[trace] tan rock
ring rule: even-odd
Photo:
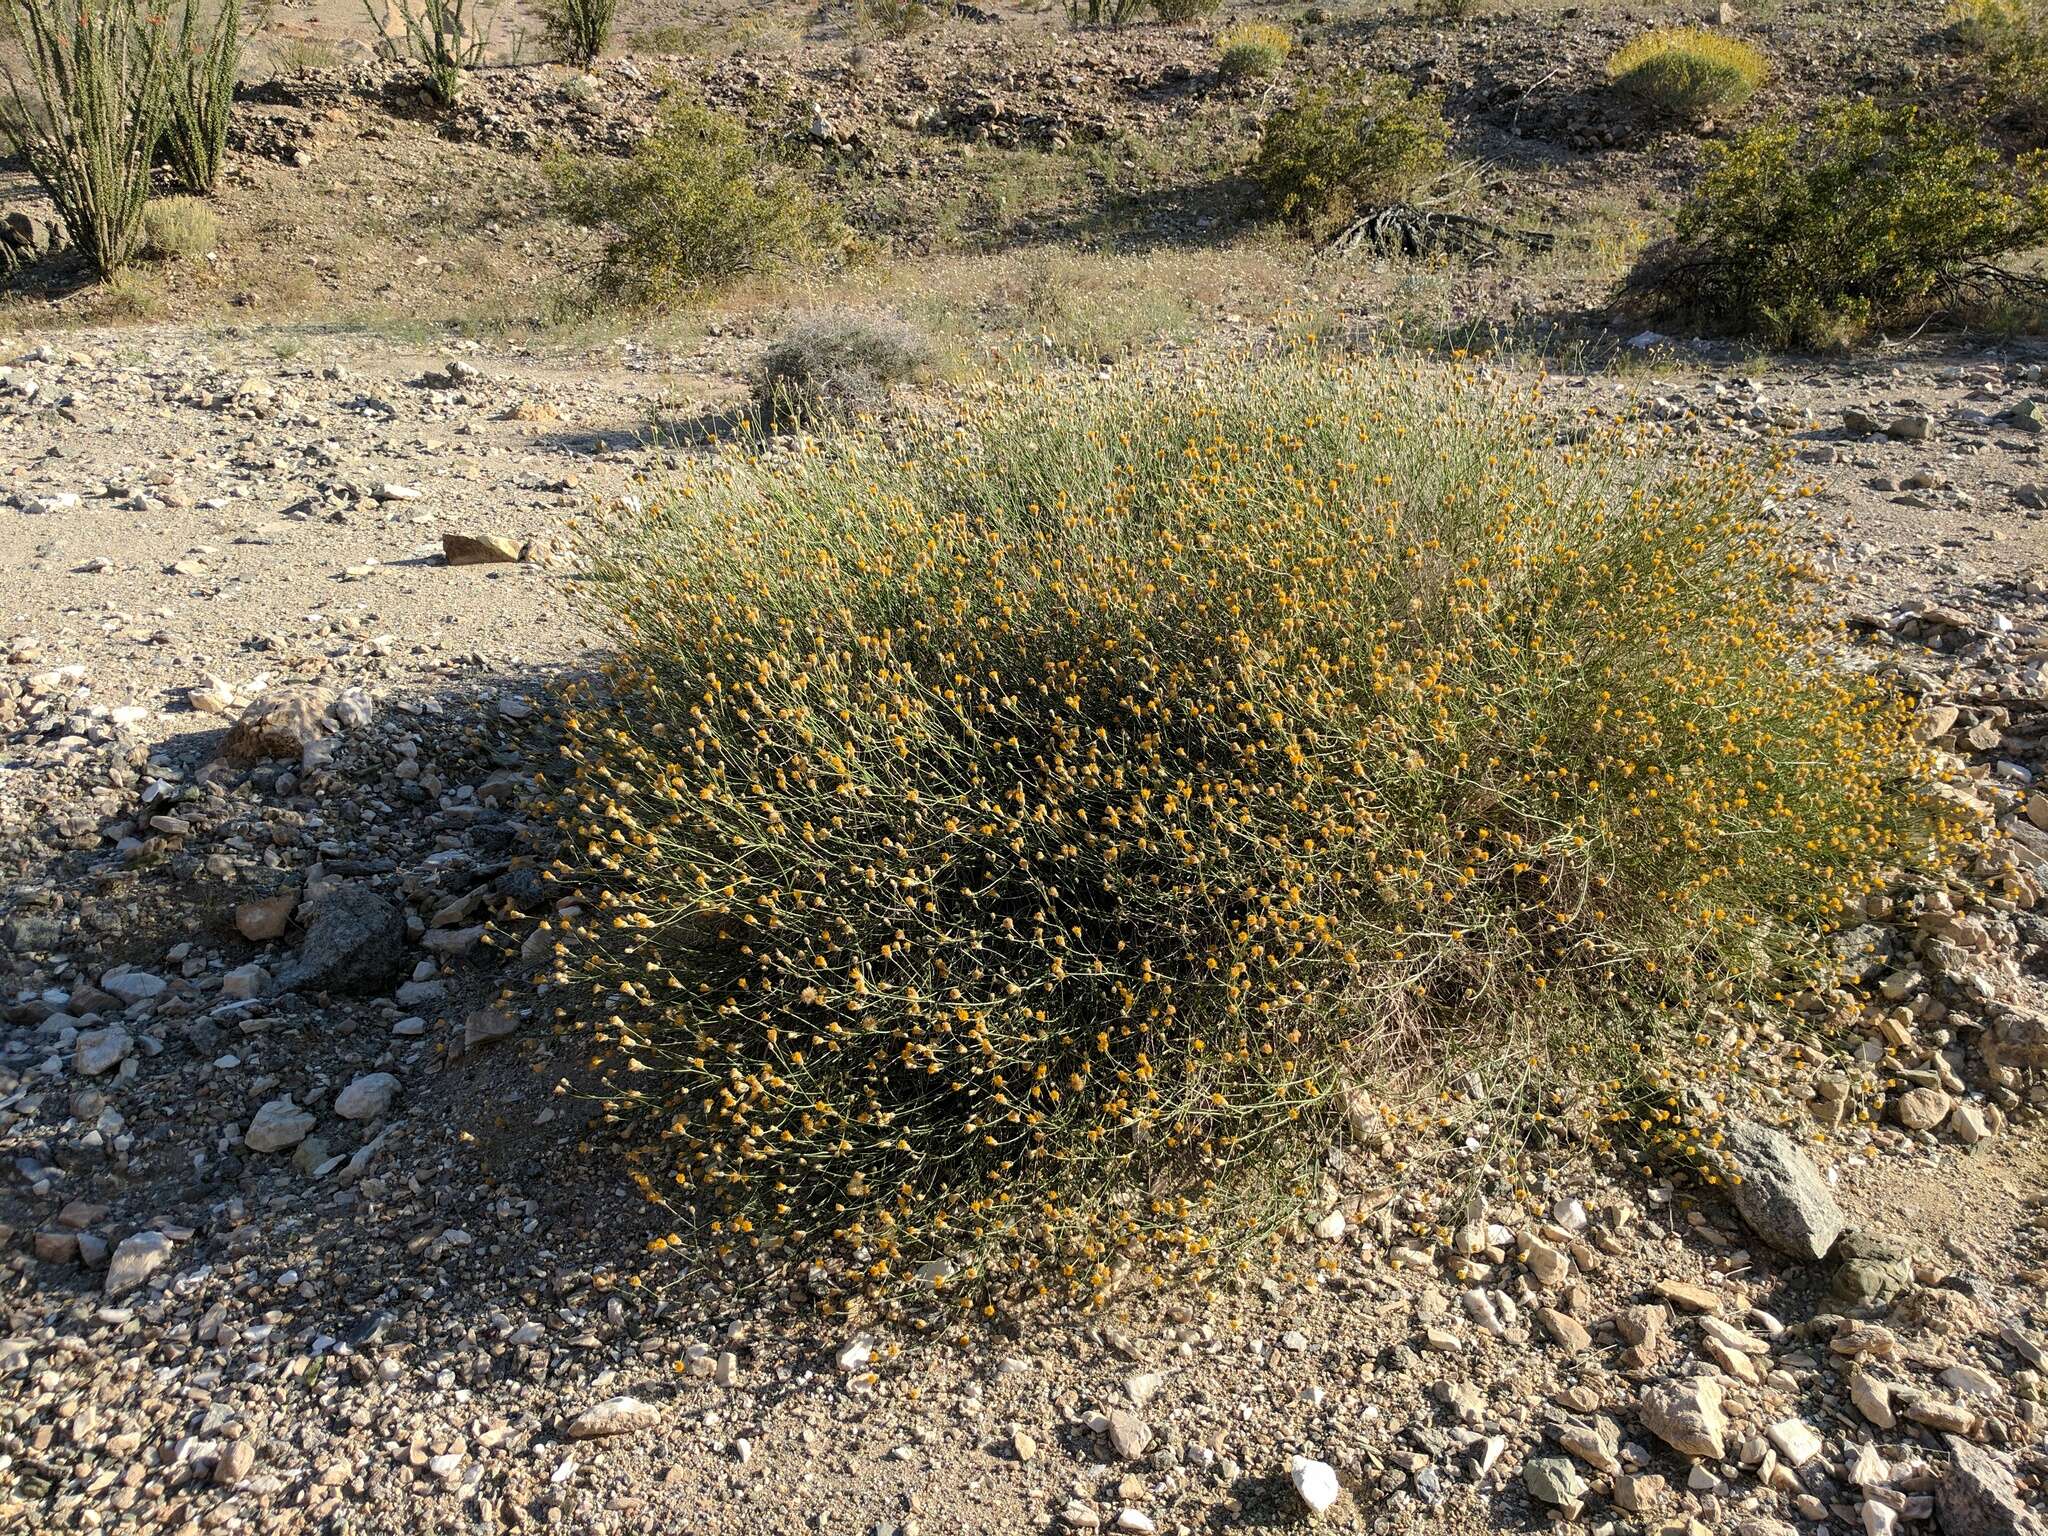
[[[228,732],[218,754],[234,763],[246,765],[268,760],[298,761],[308,746],[329,734],[327,716],[337,697],[329,689],[311,686],[280,688],[264,694],[249,705]]]
[[[498,563],[513,563],[520,559],[523,546],[519,540],[500,534],[474,534],[443,533],[442,540],[444,560],[449,566],[463,566]]]
[[[1686,1455],[1725,1459],[1726,1417],[1722,1410],[1723,1394],[1719,1382],[1705,1376],[1646,1386],[1638,1398],[1638,1411],[1646,1428],[1667,1444]]]

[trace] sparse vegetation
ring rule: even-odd
[[[151,201],[146,207],[143,222],[144,237],[142,248],[145,254],[160,260],[196,260],[214,250],[218,242],[218,221],[212,210],[203,200],[192,197],[171,197]]]
[[[1615,52],[1608,61],[1608,74],[1614,85],[1660,117],[1674,121],[1697,122],[1746,102],[1768,75],[1768,61],[1760,51],[1744,41],[1696,27],[1658,28],[1639,36]]]
[[[765,351],[754,393],[757,418],[766,429],[781,430],[875,412],[884,405],[893,386],[914,380],[931,368],[932,348],[925,337],[896,317],[854,313],[833,313],[803,317]]]
[[[2048,242],[2048,156],[2037,151],[2008,160],[1980,139],[1969,121],[1908,106],[1887,108],[1865,101],[1828,104],[1809,128],[1781,117],[1756,128],[1731,145],[1709,145],[1709,168],[1679,211],[1675,236],[1643,254],[1624,292],[1700,323],[1781,345],[1814,346],[1852,340],[1875,328],[1906,326],[2038,286],[2002,265],[2004,259]]]
[[[931,7],[922,0],[860,0],[861,15],[866,26],[880,37],[898,40],[914,36],[931,28],[937,19]]]
[[[1266,22],[1248,22],[1229,28],[1218,40],[1218,73],[1227,81],[1268,79],[1278,73],[1292,49],[1292,38],[1285,28]]]
[[[1153,11],[1160,21],[1169,24],[1183,24],[1195,21],[1212,14],[1219,8],[1220,0],[1151,0]]]
[[[1305,90],[1294,104],[1275,113],[1266,125],[1251,169],[1269,215],[1310,233],[1322,232],[1348,221],[1360,211],[1407,201],[1445,170],[1451,133],[1437,92],[1415,90],[1395,77],[1367,75]]]
[[[543,28],[551,45],[568,62],[584,67],[593,63],[607,48],[617,12],[619,0],[544,0],[541,10]]]
[[[811,265],[843,246],[843,229],[823,201],[798,172],[777,163],[755,146],[742,122],[679,99],[665,106],[656,131],[625,160],[609,161],[558,155],[547,166],[563,214],[573,222],[603,232],[607,242],[595,287],[609,301],[640,305],[698,297],[744,277]]]
[[[182,13],[171,85],[171,110],[163,148],[183,187],[201,197],[214,189],[225,152],[234,88],[241,48],[241,0],[217,0],[210,22],[204,18],[201,0],[187,0]]]
[[[458,100],[470,71],[482,63],[489,51],[498,0],[416,0],[386,0],[403,29],[398,39],[389,40],[389,45],[423,69],[429,94],[445,107]],[[373,0],[363,0],[373,22],[381,25]]]
[[[27,85],[8,75],[14,100],[11,110],[0,112],[0,133],[51,200],[74,245],[102,278],[118,272],[137,252],[154,157],[172,117],[173,39],[161,19],[142,12],[135,0],[0,0],[4,29],[27,62]]]
[[[1901,786],[1928,767],[1904,701],[1832,663],[1748,473],[1724,459],[1648,464],[1615,437],[1558,456],[1525,398],[1462,376],[1397,374],[1299,356],[1277,363],[1047,392],[1028,382],[979,400],[967,419],[694,476],[601,551],[590,591],[617,651],[604,683],[571,702],[573,782],[562,795],[585,910],[556,933],[563,1022],[590,1030],[612,1070],[604,1101],[641,1186],[725,1254],[782,1248],[879,1277],[1011,1261],[1049,1285],[1103,1283],[1119,1263],[1201,1262],[1293,1198],[1357,1086],[1513,1065],[1487,1103],[1540,1109],[1554,1131],[1606,1147],[1632,1081],[1661,1068],[1704,1072],[1702,1013],[1767,995],[1885,868],[1936,855],[1946,824]]]

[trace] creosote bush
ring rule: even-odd
[[[1653,29],[1626,44],[1608,59],[1608,74],[1614,85],[1660,116],[1675,121],[1696,122],[1732,108],[1749,99],[1768,75],[1768,61],[1758,49],[1738,39],[1692,27]]]
[[[775,161],[756,147],[743,122],[679,99],[666,104],[655,132],[622,161],[555,155],[546,168],[569,221],[602,232],[607,238],[596,287],[607,299],[635,305],[686,299],[716,290],[742,278],[811,265],[844,246],[844,230],[823,200],[798,172]]]
[[[1269,79],[1278,73],[1292,49],[1293,39],[1284,27],[1265,22],[1247,22],[1228,29],[1218,39],[1218,73],[1226,81]]]
[[[1305,90],[1295,103],[1276,112],[1265,125],[1251,171],[1270,215],[1311,233],[1324,232],[1362,212],[1405,202],[1445,171],[1450,135],[1438,93],[1415,90],[1391,75],[1361,75]]]
[[[1605,1146],[1642,1060],[1695,1065],[1705,1010],[1762,998],[1887,868],[1937,856],[1949,828],[1910,783],[1928,769],[1906,701],[1835,663],[1743,464],[1646,452],[1619,433],[1565,449],[1539,428],[1542,401],[1469,376],[1294,358],[1051,392],[1031,383],[989,385],[963,421],[848,438],[801,457],[708,465],[601,541],[589,591],[615,649],[605,676],[566,702],[571,773],[556,798],[581,914],[556,928],[555,999],[606,1069],[603,1105],[644,1192],[727,1259],[792,1256],[883,1282],[926,1260],[964,1300],[979,1279],[1101,1286],[1123,1261],[1205,1265],[1301,1195],[1352,1091],[1481,1068],[1544,1085],[1498,1107]]]
[[[170,121],[175,42],[162,18],[148,13],[132,0],[0,0],[0,32],[27,62],[26,84],[7,74],[14,102],[0,114],[0,137],[23,161],[54,206],[74,245],[102,278],[118,272],[137,252],[155,153]]]
[[[767,429],[780,430],[875,412],[886,404],[891,387],[913,381],[928,372],[932,363],[931,343],[918,331],[895,317],[847,313],[805,316],[772,344],[764,354],[753,394],[758,421]]]
[[[2007,294],[2016,281],[1999,262],[2048,242],[2048,157],[2036,151],[2010,160],[1982,141],[1969,120],[1861,101],[1827,104],[1807,128],[1782,118],[1760,125],[1730,145],[1708,144],[1709,166],[1679,211],[1674,238],[1644,252],[1623,292],[1698,323],[1784,345],[1816,346],[1851,341],[1874,328],[1907,326]]]
[[[1168,24],[1182,24],[1195,21],[1214,13],[1220,5],[1220,0],[1151,0],[1152,9],[1159,20]]]

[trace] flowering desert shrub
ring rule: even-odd
[[[1278,73],[1293,48],[1293,39],[1286,29],[1272,23],[1253,21],[1232,26],[1218,38],[1218,71],[1223,80],[1234,81],[1267,79]]]
[[[605,679],[569,705],[572,777],[559,796],[583,911],[556,934],[564,1024],[588,1032],[608,1070],[605,1106],[642,1186],[730,1257],[789,1246],[885,1277],[927,1258],[1099,1281],[1127,1253],[1202,1257],[1306,1181],[1350,1090],[1510,1057],[1567,1080],[1610,1047],[1684,1059],[1705,1001],[1763,989],[1886,868],[1932,850],[1941,830],[1905,784],[1925,768],[1901,700],[1831,662],[1746,468],[1706,456],[1666,460],[1606,439],[1560,449],[1525,399],[1461,373],[1407,375],[1307,357],[1063,392],[1000,384],[957,424],[848,438],[811,456],[707,468],[610,533],[591,588],[615,650]]]
[[[1768,61],[1760,51],[1742,40],[1695,27],[1656,28],[1633,39],[1610,57],[1607,70],[1613,84],[1664,118],[1693,122],[1732,108],[1749,99],[1769,74]]]

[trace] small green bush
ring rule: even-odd
[[[1153,11],[1161,22],[1169,24],[1182,24],[1192,22],[1212,14],[1218,9],[1221,0],[1151,0]]]
[[[805,317],[765,351],[754,393],[757,415],[764,429],[777,430],[834,419],[849,419],[881,409],[893,386],[912,381],[930,369],[933,351],[924,335],[896,318],[843,313]]]
[[[150,19],[136,0],[0,0],[0,33],[27,63],[28,85],[12,84],[14,100],[0,115],[0,133],[54,205],[74,245],[102,278],[117,273],[137,252],[156,150],[171,122],[175,43],[167,27]]]
[[[1608,61],[1608,74],[1615,86],[1663,118],[1694,123],[1747,101],[1768,74],[1768,62],[1760,51],[1740,40],[1694,28],[1661,28],[1641,35],[1614,53]]]
[[[703,295],[741,278],[811,265],[843,242],[843,231],[816,191],[798,173],[771,160],[756,147],[743,122],[679,99],[665,105],[655,131],[624,160],[594,160],[562,154],[549,159],[547,170],[568,220],[607,236],[596,287],[609,300],[638,305]]]
[[[835,440],[808,454],[706,466],[599,542],[586,592],[614,651],[603,682],[565,700],[570,774],[556,804],[579,913],[554,931],[559,1018],[597,1043],[605,1110],[646,1195],[679,1214],[712,1249],[889,1278],[922,1260],[1009,1262],[1054,1284],[1206,1255],[1314,1185],[1351,1089],[1475,1070],[1539,1090],[1546,1129],[1605,1146],[1625,1063],[1725,1067],[1711,1004],[1760,1010],[1883,870],[1939,857],[1943,829],[1908,702],[1835,660],[1750,471],[1724,458],[1648,459],[1625,431],[1560,450],[1532,421],[1538,396],[1460,374],[1387,371],[1299,356],[1063,389],[993,382],[956,416]]]
[[[1709,166],[1679,211],[1674,238],[1646,251],[1625,285],[1624,297],[1651,303],[1701,324],[1783,345],[1823,345],[1852,340],[1873,328],[1914,325],[2001,287],[1999,260],[2048,242],[2048,157],[2037,151],[2007,161],[1965,119],[1861,101],[1827,104],[1806,129],[1782,118],[1763,124],[1730,145],[1708,145]]]
[[[618,8],[618,0],[543,0],[540,11],[544,32],[561,57],[570,63],[586,68],[602,54],[608,44]]]
[[[143,253],[157,260],[196,260],[216,249],[219,235],[218,222],[212,209],[202,200],[192,197],[172,197],[150,201],[145,210],[143,220]]]
[[[1447,163],[1450,134],[1439,93],[1415,90],[1391,75],[1362,75],[1306,90],[1296,103],[1275,113],[1265,125],[1251,171],[1269,215],[1313,233],[1345,223],[1357,213],[1406,201],[1443,172]]]
[[[1271,78],[1278,73],[1292,49],[1292,39],[1286,29],[1270,23],[1249,22],[1228,29],[1218,40],[1218,73],[1224,80],[1233,82]]]

